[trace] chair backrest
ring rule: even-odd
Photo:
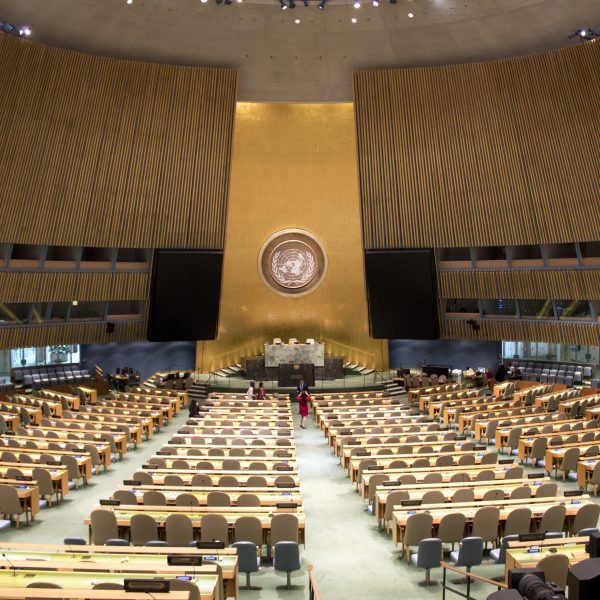
[[[201,541],[220,541],[228,545],[229,541],[228,524],[226,519],[223,515],[217,514],[204,514],[201,519]]]
[[[127,490],[116,490],[112,495],[112,499],[119,500],[121,504],[126,505],[137,505],[137,498],[133,491]]]
[[[474,515],[472,531],[472,536],[481,538],[485,541],[492,541],[496,540],[498,536],[499,518],[499,508],[492,506],[486,506],[478,509]]]
[[[271,520],[271,546],[281,541],[291,541],[297,543],[298,541],[298,520],[296,515],[284,513],[275,515]]]
[[[267,486],[267,482],[266,477],[253,475],[248,477],[247,482],[247,487],[265,487]],[[292,481],[293,483],[293,478]]]
[[[221,487],[235,487],[239,486],[239,482],[237,478],[234,476],[228,475],[224,475],[219,478],[218,482],[218,486]]]
[[[429,490],[423,494],[422,499],[422,504],[439,504],[445,502],[445,496],[443,492],[439,490]]]
[[[550,532],[559,532],[563,530],[566,511],[566,507],[563,505],[556,505],[548,508],[543,515],[539,527],[539,531],[543,533]]]
[[[193,494],[189,493],[181,493],[176,496],[175,501],[175,506],[182,506],[195,507],[199,506],[199,501],[197,497]]]
[[[153,483],[153,479],[151,475],[150,474],[143,471],[136,471],[133,475],[132,479],[141,483],[139,484],[146,485],[152,485]]]
[[[174,513],[169,514],[165,522],[166,536],[166,540],[169,546],[187,546],[190,542],[194,540],[194,534],[192,522],[188,516],[183,514]]]
[[[532,514],[530,509],[526,507],[521,507],[512,510],[508,515],[505,525],[504,532],[504,536],[523,534],[530,532],[531,520],[531,516]]]
[[[425,538],[419,542],[417,558],[417,567],[427,569],[435,568],[440,566],[441,559],[443,554],[442,539],[438,538]]]
[[[300,569],[300,560],[299,547],[297,542],[287,541],[280,541],[274,544],[274,551],[273,555],[274,559],[273,564],[274,570],[290,572]]]
[[[483,559],[484,538],[477,536],[466,537],[461,541],[456,566],[470,567],[480,565]]]
[[[199,589],[195,583],[191,581],[178,579],[170,579],[169,582],[170,586],[170,590],[175,591],[182,591],[189,592],[189,600],[201,600],[201,595]]]
[[[558,490],[558,485],[553,482],[547,482],[549,483],[544,483],[537,488],[535,495],[537,497],[556,497]]]
[[[244,493],[239,495],[236,501],[236,505],[242,507],[257,507],[261,506],[261,502],[259,497],[255,494],[249,493]]]
[[[207,506],[226,507],[231,506],[231,501],[230,497],[227,493],[219,491],[210,491],[207,496]]]
[[[167,506],[166,496],[162,492],[155,490],[149,490],[143,493],[143,505],[160,506]]]
[[[150,515],[140,513],[132,516],[130,523],[130,534],[133,545],[138,546],[146,545],[150,541],[154,541],[158,540],[158,528],[155,519]]]
[[[403,500],[409,500],[410,496],[408,492],[400,490],[395,491],[391,492],[387,495],[384,516],[385,521],[392,521],[392,514],[395,507],[396,506],[400,505]]]
[[[191,485],[199,487],[212,487],[212,480],[210,476],[205,474],[194,474],[191,480]]]
[[[108,539],[118,538],[118,528],[115,513],[109,510],[99,508],[92,511],[90,516],[91,522],[91,534],[92,544],[97,545],[104,545]]]
[[[464,533],[466,520],[465,515],[459,512],[451,512],[453,513],[448,513],[443,516],[438,527],[438,537],[445,543],[453,543],[461,541],[464,537]]]
[[[235,521],[234,528],[234,538],[236,542],[244,541],[251,542],[260,548],[263,542],[263,533],[261,521],[257,517],[249,516],[244,516],[239,518]]]
[[[536,566],[544,572],[546,581],[555,583],[560,587],[564,589],[566,585],[569,566],[569,558],[563,554],[558,553],[549,555],[540,560]]]
[[[406,546],[413,546],[418,545],[421,540],[427,538],[431,537],[433,518],[431,514],[425,513],[416,513],[409,516],[407,520],[406,525],[404,540]]]
[[[506,552],[508,544],[513,541],[518,541],[520,535],[516,534],[510,534],[504,536],[500,546],[500,550],[496,564],[505,564],[506,560]]]
[[[595,504],[587,504],[583,505],[579,508],[571,525],[571,532],[576,535],[580,531],[583,529],[592,529],[597,527],[600,514],[600,505],[593,503]]]

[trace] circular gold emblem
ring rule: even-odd
[[[327,265],[326,256],[318,240],[311,233],[297,229],[287,229],[275,233],[265,241],[260,251],[258,263],[259,271],[264,282],[272,289],[280,294],[300,296],[311,292],[320,284],[324,277]]]

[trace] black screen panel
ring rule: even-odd
[[[439,339],[439,334],[434,255],[431,249],[396,249],[381,251],[365,251],[365,264],[370,330],[371,337],[378,339]]]
[[[216,339],[218,325],[223,251],[201,250],[155,250],[153,264],[151,295],[147,336],[149,341],[187,341]]]

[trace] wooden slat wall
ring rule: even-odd
[[[600,240],[600,154],[598,148],[600,81],[600,44],[581,44],[558,51],[494,62],[426,68],[364,71],[354,73],[355,108],[364,240],[365,249],[404,247],[454,247]]]
[[[111,334],[106,333],[106,323],[80,323],[64,325],[13,327],[0,327],[0,348],[32,347],[50,345],[76,343],[86,344],[95,343],[127,342],[146,339],[146,323],[144,319],[144,322],[134,323],[115,323],[115,331]]]
[[[0,116],[2,124],[0,139],[0,242],[125,247],[223,248],[235,105],[236,71],[228,69],[182,67],[109,59],[48,47],[0,33]]]
[[[53,272],[44,273],[12,272],[0,272],[0,301],[4,303],[15,303],[61,301],[148,300],[149,273],[75,273]]]
[[[542,341],[552,343],[591,345],[600,346],[600,325],[594,324],[561,323],[555,322],[544,322],[496,321],[491,319],[479,321],[480,329],[477,333],[464,321],[458,320],[441,320],[441,338],[452,339],[495,340],[517,340]]]
[[[557,270],[551,271],[533,270],[499,271],[442,271],[437,273],[438,293],[441,298],[471,298],[492,299],[496,298],[517,299],[547,299],[600,300],[600,270]]]

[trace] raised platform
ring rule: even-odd
[[[280,374],[280,366],[270,367],[265,366],[265,359],[262,355],[256,357],[248,357],[242,361],[243,368],[245,375],[248,380],[276,382],[279,378]],[[344,378],[344,372],[343,368],[344,360],[342,357],[334,357],[326,356],[324,359],[324,367],[314,366],[314,373],[315,381],[320,380],[324,380],[331,381]]]

